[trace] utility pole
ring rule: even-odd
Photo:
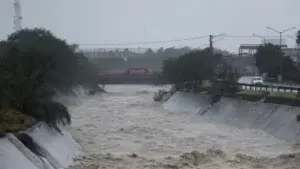
[[[212,51],[213,47],[213,35],[209,35],[209,47]]]
[[[225,35],[224,33],[214,36],[215,35],[209,35],[209,48],[212,52],[213,50],[213,48],[214,38],[219,37]]]
[[[17,31],[21,30],[22,28],[21,21],[22,23],[21,9],[21,5],[20,0],[14,0],[13,4],[14,8],[14,30]]]
[[[266,27],[266,28],[274,31],[275,32],[279,33],[280,39],[280,50],[282,47],[282,34],[288,31],[296,28],[297,27],[293,27],[283,30],[284,31],[279,31],[275,29],[270,27]],[[282,76],[283,72],[283,63],[282,63],[283,61],[281,57],[280,64],[280,73],[278,77],[278,81],[281,82],[282,82],[283,79],[282,78],[283,74]]]

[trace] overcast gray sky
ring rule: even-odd
[[[115,43],[149,41],[163,40],[201,36],[205,36],[209,34],[215,34],[226,33],[226,35],[243,36],[251,36],[252,33],[269,36],[277,36],[278,34],[264,27],[269,26],[281,30],[294,26],[300,29],[299,12],[300,0],[21,0],[22,5],[23,27],[43,27],[50,30],[58,36],[65,39],[69,42],[81,44],[92,44]],[[13,31],[13,12],[12,0],[0,0],[0,39],[4,39],[7,35]],[[235,37],[227,37],[215,43],[216,47],[236,52],[240,43],[259,43],[261,39],[248,37],[239,38]],[[185,41],[159,44],[116,46],[109,47],[152,47],[156,48],[160,47],[181,46],[205,47],[208,42],[208,38],[200,40]],[[289,45],[294,48],[294,40],[287,39]],[[297,31],[294,30],[285,34],[292,35]],[[102,46],[84,46],[84,48],[100,47]]]

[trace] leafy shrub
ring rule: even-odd
[[[182,55],[177,58],[168,59],[164,63],[163,68],[163,72],[167,79],[172,83],[176,85],[179,90],[189,91],[193,88],[195,92],[207,91],[207,93],[211,94],[211,102],[212,104],[220,100],[224,93],[229,93],[233,94],[239,91],[238,87],[237,82],[239,76],[237,72],[226,60],[222,55],[217,53],[213,53],[208,47],[207,49],[195,51]],[[203,83],[205,81],[210,81],[212,84],[209,86],[204,86]]]

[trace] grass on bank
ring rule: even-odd
[[[263,97],[264,99],[267,94],[268,96],[268,93],[263,91],[258,91],[242,90],[244,91],[237,92],[234,96],[237,98],[244,100],[255,101],[259,101],[263,99]]]
[[[300,106],[300,99],[298,95],[297,97],[297,93],[293,93],[277,92],[273,92],[257,91],[246,90],[238,92],[234,95],[234,98],[236,98],[249,101],[262,101],[266,103],[269,103],[286,105],[298,107]]]
[[[32,117],[26,115],[16,110],[10,109],[12,110],[5,110],[7,111],[1,110],[0,111],[0,133],[8,133],[6,132],[14,133],[24,130],[31,127],[35,124],[36,124],[36,120]]]
[[[293,93],[289,92],[290,93],[286,92],[272,92],[267,96],[270,97],[282,98],[291,99],[300,100],[300,98],[296,95],[298,95],[297,93]]]
[[[267,98],[274,98],[291,99],[300,100],[300,98],[299,98],[297,93],[285,92],[272,92],[258,91],[245,90],[238,92],[235,94],[241,95],[258,96],[265,96]]]
[[[237,94],[247,95],[254,96],[264,96],[268,98],[270,97],[275,98],[291,99],[295,99],[300,100],[300,98],[296,95],[298,95],[297,93],[285,92],[272,92],[258,91],[244,90],[236,93]]]
[[[286,105],[297,107],[299,107],[300,105],[300,101],[299,97],[297,93],[291,93],[277,92],[273,92],[275,93],[271,93],[265,98],[264,102],[269,103],[281,104]]]
[[[244,95],[259,96],[264,96],[266,92],[260,91],[254,91],[248,90],[244,90],[239,92],[235,93],[237,94],[240,95]]]

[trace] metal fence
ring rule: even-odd
[[[242,90],[262,91],[271,92],[278,92],[295,93],[299,93],[300,95],[300,86],[293,85],[289,85],[271,84],[253,84],[237,83],[238,87]],[[203,87],[203,85],[196,84],[195,82],[186,82],[185,84],[187,85],[199,87]],[[224,82],[220,82],[218,83],[222,83]]]

